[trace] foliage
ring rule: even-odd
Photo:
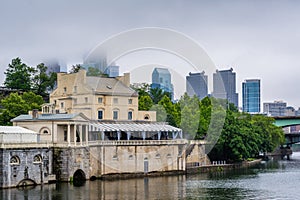
[[[143,110],[147,111],[151,109],[150,108],[153,106],[153,102],[150,96],[146,95],[144,96],[140,96],[139,99],[138,104],[138,108],[139,110]]]
[[[42,104],[44,103],[42,97],[33,93],[34,92],[24,92],[24,94],[23,95],[19,95],[16,93],[12,93],[7,97],[1,100],[1,104],[3,108],[1,111],[0,118],[0,124],[3,125],[13,125],[10,121],[11,119],[16,117],[22,114],[27,114],[29,110],[36,109],[40,109]]]
[[[69,73],[76,73],[80,71],[78,70],[82,69],[82,66],[80,64],[75,64],[77,65],[72,65],[70,70]]]
[[[27,66],[24,62],[23,64],[20,58],[16,58],[12,60],[11,64],[8,65],[8,67],[5,72],[6,78],[4,82],[5,87],[12,89],[17,89],[25,91],[30,91],[31,89],[32,80],[31,77],[33,76],[34,72],[34,68]]]
[[[161,101],[165,95],[166,96],[170,99],[171,99],[171,94],[168,92],[166,92],[159,88],[152,88],[149,90],[149,94],[154,104],[158,104],[160,100]]]

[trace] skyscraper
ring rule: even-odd
[[[228,70],[220,70],[222,71],[217,70],[216,73],[213,74],[213,91],[212,96],[216,98],[226,99],[237,107],[238,107],[238,93],[236,93],[236,73],[232,71],[234,70],[232,68]]]
[[[151,88],[159,88],[166,92],[169,92],[171,95],[172,101],[174,96],[173,86],[171,82],[171,75],[168,69],[164,68],[155,68],[152,73],[152,81]]]
[[[244,112],[255,113],[259,113],[260,111],[261,104],[260,85],[260,80],[258,79],[249,79],[242,83],[242,94],[243,106],[243,110]]]
[[[202,99],[208,95],[208,88],[207,84],[208,78],[204,71],[201,73],[189,73],[189,76],[186,76],[186,91],[188,95],[189,96],[191,97],[195,95],[200,99]]]

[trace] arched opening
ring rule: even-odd
[[[12,156],[10,160],[10,165],[20,165],[20,160],[18,156]]]
[[[86,176],[83,170],[79,169],[77,170],[76,170],[73,176],[73,182],[74,186],[80,186],[84,185],[84,184],[86,180]]]
[[[144,117],[144,120],[150,120],[150,117],[147,113]]]
[[[22,187],[33,186],[37,185],[35,181],[31,179],[25,179],[21,180],[18,184],[17,187]]]
[[[95,181],[97,179],[96,176],[91,176],[90,179],[90,181]]]
[[[33,159],[33,163],[36,164],[41,164],[42,162],[42,158],[40,154],[36,155],[35,155]]]

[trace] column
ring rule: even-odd
[[[73,132],[74,138],[73,137],[74,142],[74,146],[76,146],[76,140],[77,142],[76,137],[77,126],[78,125],[74,124],[74,128]]]
[[[181,139],[183,139],[183,136],[182,131],[179,131],[180,140]]]
[[[175,139],[175,135],[173,130],[172,132],[172,136],[173,140]]]
[[[121,132],[119,131],[117,131],[117,140],[119,141],[121,137]]]
[[[158,131],[158,140],[162,139],[161,138],[161,131]]]
[[[104,131],[101,131],[102,139],[103,141],[105,138],[105,136]]]
[[[142,133],[143,140],[145,140],[146,136],[146,132],[144,130]]]
[[[68,146],[71,146],[70,139],[70,124],[68,124],[67,129],[67,134]]]
[[[88,145],[88,125],[84,126],[86,127],[85,135],[86,145]]]
[[[83,133],[82,135],[83,130],[81,129],[83,129],[82,125],[79,125],[80,141],[80,145],[82,146],[83,145],[82,141],[83,137]]]
[[[129,131],[127,131],[127,140],[130,140],[131,134],[131,132]]]

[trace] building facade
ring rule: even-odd
[[[191,97],[195,95],[200,99],[202,99],[207,96],[208,96],[208,79],[207,74],[206,76],[204,72],[200,73],[189,73],[189,76],[186,76],[186,90],[187,94]]]
[[[228,70],[217,70],[216,73],[213,74],[213,89],[212,96],[216,98],[225,99],[229,100],[228,101],[228,102],[233,103],[237,108],[238,106],[238,94],[236,91],[236,73],[232,71],[234,70],[232,68]]]
[[[286,114],[287,103],[282,101],[276,101],[268,103],[263,103],[263,112],[268,115],[271,116],[285,116]]]
[[[167,92],[171,94],[171,100],[173,100],[174,94],[173,86],[171,82],[171,75],[168,69],[164,68],[155,68],[152,73],[152,81],[151,88],[156,88],[163,89],[161,90]]]
[[[138,111],[138,95],[136,91],[130,88],[130,76],[128,73],[118,77],[114,78],[97,77],[91,76],[86,76],[86,70],[81,70],[77,73],[68,74],[66,73],[57,73],[57,89],[50,94],[50,103],[47,109],[42,112],[46,113],[47,111],[50,113],[82,113],[91,120],[129,120],[127,121],[141,120],[156,121],[156,114],[152,111]]]
[[[261,97],[260,80],[258,79],[249,79],[242,83],[242,94],[243,110],[244,112],[255,113],[260,113],[261,109]]]

